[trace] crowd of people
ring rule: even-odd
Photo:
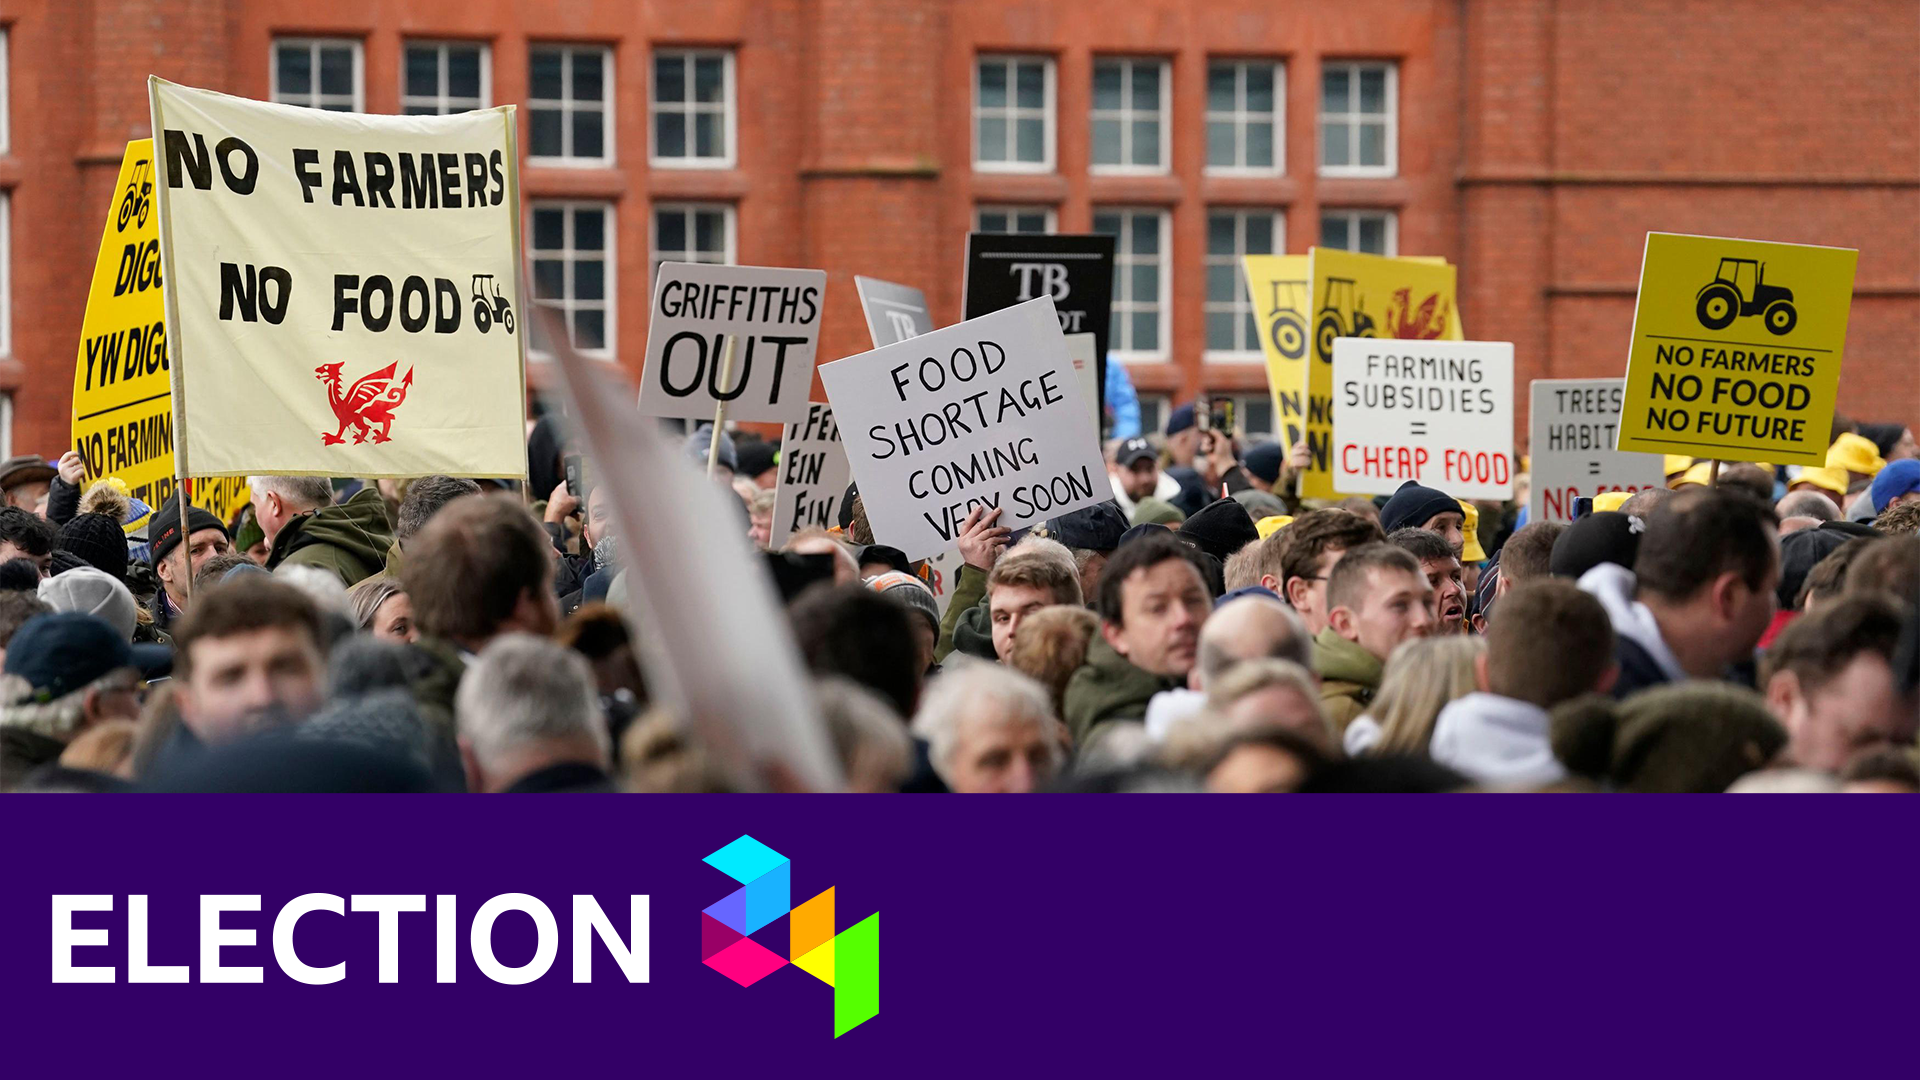
[[[768,574],[781,598],[823,735],[853,792],[1920,791],[1920,451],[1909,427],[1837,421],[1826,465],[1806,468],[1668,458],[1666,487],[1600,495],[1571,523],[1528,521],[1525,476],[1513,503],[1468,502],[1410,481],[1389,496],[1303,501],[1295,493],[1308,450],[1208,430],[1186,405],[1152,438],[1117,439],[1106,448],[1114,498],[1016,532],[978,509],[963,522],[952,575],[876,541],[858,490],[841,499],[838,527],[771,536],[780,447],[752,433],[699,430],[685,444],[688,467],[712,468],[764,562],[737,571]],[[116,479],[90,479],[78,454],[0,462],[0,792],[267,791],[684,792],[737,790],[744,784],[671,706],[649,694],[647,635],[675,633],[629,603],[627,559],[612,492],[554,416],[532,425],[525,483],[430,476],[401,481],[250,476],[251,502],[228,521],[198,507],[139,505]]]

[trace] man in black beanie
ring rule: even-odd
[[[1108,558],[1119,545],[1129,526],[1128,518],[1116,502],[1110,500],[1049,520],[1044,533],[1067,547],[1073,556],[1079,573],[1083,596],[1089,598],[1097,597],[1100,577]]]
[[[128,547],[123,527],[107,515],[99,513],[82,513],[75,516],[60,527],[56,544],[57,550],[69,553],[85,564],[100,570],[125,583],[128,568]]]
[[[164,631],[186,610],[192,575],[197,574],[207,560],[233,551],[230,534],[222,521],[207,510],[192,506],[188,508],[186,543],[182,543],[178,492],[153,513],[149,524],[151,564],[163,586],[155,592],[151,607],[154,624]]]
[[[1233,498],[1222,498],[1207,505],[1186,520],[1178,531],[1179,535],[1205,553],[1223,562],[1247,544],[1260,539],[1257,529],[1244,506]]]
[[[1552,576],[1577,580],[1590,569],[1602,563],[1610,563],[1630,569],[1634,566],[1645,525],[1640,519],[1615,511],[1598,511],[1584,516],[1565,529],[1554,542],[1549,558],[1549,570]]]
[[[1389,535],[1401,528],[1419,528],[1440,534],[1448,542],[1457,558],[1464,549],[1464,512],[1458,501],[1436,489],[1423,486],[1414,481],[1407,481],[1397,490],[1380,511],[1380,526]]]

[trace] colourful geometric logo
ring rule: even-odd
[[[701,955],[703,963],[742,986],[751,985],[789,963],[834,989],[834,1038],[878,1015],[878,912],[836,934],[834,888],[830,888],[794,908],[791,904],[791,861],[750,836],[743,835],[702,860],[740,883],[742,887],[705,909],[701,918]],[[749,936],[788,915],[787,953],[784,957]]]

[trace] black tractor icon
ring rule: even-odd
[[[474,274],[472,280],[472,295],[475,325],[483,333],[487,333],[496,320],[510,335],[514,332],[515,320],[510,303],[501,293],[498,285],[491,274]]]
[[[1275,312],[1268,329],[1269,337],[1275,350],[1286,359],[1299,359],[1304,353],[1307,342],[1307,329],[1304,314],[1307,307],[1308,282],[1299,280],[1270,282]]]
[[[1316,321],[1315,336],[1316,354],[1322,362],[1331,363],[1334,339],[1341,337],[1374,337],[1375,321],[1361,309],[1355,298],[1355,282],[1351,279],[1330,277]]]
[[[1699,290],[1696,300],[1696,316],[1702,325],[1711,330],[1725,329],[1736,317],[1760,315],[1767,330],[1776,336],[1788,334],[1797,323],[1797,313],[1790,288],[1764,283],[1765,264],[1752,259],[1722,257],[1713,281]]]
[[[135,162],[133,173],[124,192],[118,208],[116,231],[123,232],[130,220],[137,222],[137,227],[144,228],[150,213],[152,202],[151,163],[149,159],[140,159]]]

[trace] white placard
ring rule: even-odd
[[[149,78],[149,102],[155,140],[150,181],[155,197],[166,310],[164,338],[124,356],[126,375],[171,368],[176,473],[204,477],[267,473],[370,477],[426,475],[519,476],[525,473],[524,299],[519,288],[519,206],[512,106],[442,117],[347,115],[229,96]]]
[[[909,558],[926,558],[952,547],[961,522],[974,506],[1000,507],[999,526],[1017,528],[1111,498],[1098,442],[1051,300],[1043,297],[915,338],[822,366],[819,372],[835,412],[876,541],[904,550]]]
[[[1533,380],[1530,385],[1530,521],[1572,522],[1574,500],[1616,490],[1634,492],[1664,486],[1664,461],[1662,455],[1614,450],[1624,396],[1624,380],[1620,378]]]
[[[728,420],[791,423],[807,416],[826,275],[819,270],[666,262],[657,269],[639,407],[645,415],[712,421],[718,400],[728,399]],[[731,380],[721,379],[727,335],[738,336]]]
[[[847,457],[830,404],[811,402],[806,419],[788,425],[781,443],[775,511],[770,535],[773,547],[778,548],[795,532],[809,528],[833,529],[838,523],[838,509],[852,478]]]
[[[1459,499],[1504,499],[1512,497],[1513,349],[1512,343],[1354,338],[1337,339],[1333,351],[1333,480],[1336,490],[1353,493],[1390,494],[1410,479]]]

